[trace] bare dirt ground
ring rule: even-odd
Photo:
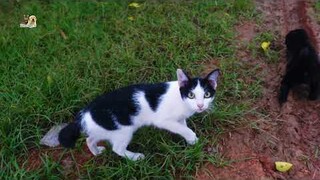
[[[285,56],[284,37],[290,31],[297,28],[305,28],[312,40],[312,42],[319,53],[320,31],[320,27],[313,18],[315,13],[312,5],[315,1],[287,0],[256,0],[256,5],[258,12],[262,14],[263,24],[259,26],[253,22],[243,22],[236,27],[238,32],[239,50],[237,54],[238,58],[244,63],[249,66],[258,65],[263,81],[263,97],[255,104],[255,108],[268,116],[252,116],[248,117],[249,121],[255,122],[255,127],[246,127],[230,131],[224,135],[219,144],[219,152],[232,161],[231,165],[220,168],[208,164],[196,175],[197,179],[304,179],[320,179],[320,161],[319,157],[320,139],[320,101],[308,101],[302,87],[297,89],[289,94],[288,102],[280,107],[277,101],[280,82],[284,73],[286,63]],[[267,63],[263,57],[257,58],[253,58],[247,46],[259,32],[267,32],[265,31],[273,32],[278,38],[273,44],[280,49],[280,58],[278,63]],[[286,161],[293,164],[293,168],[289,171],[285,173],[277,172],[274,166],[274,161]]]

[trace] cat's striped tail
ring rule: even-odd
[[[67,148],[74,148],[75,146],[76,141],[80,136],[81,129],[81,125],[80,125],[79,121],[76,121],[69,123],[67,126],[62,129],[59,133],[58,139],[61,145]]]

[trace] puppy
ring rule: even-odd
[[[309,85],[309,99],[314,100],[318,98],[319,92],[320,86],[319,88],[320,82],[319,84],[320,76],[320,64],[317,53],[315,49],[312,45],[306,32],[304,29],[297,29],[289,32],[286,36],[285,42],[286,46],[286,55],[287,61],[286,72],[284,77],[281,83],[280,92],[278,99],[280,104],[282,104],[287,101],[287,97],[290,90],[293,86],[301,84],[305,84]]]

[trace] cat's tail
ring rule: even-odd
[[[76,141],[80,136],[81,130],[81,126],[79,122],[80,121],[76,121],[69,123],[67,126],[62,129],[59,133],[58,139],[61,145],[67,148],[74,148],[75,146]]]

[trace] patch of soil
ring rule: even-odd
[[[246,50],[246,44],[253,39],[257,32],[271,31],[278,35],[281,42],[277,43],[283,44],[285,35],[290,31],[297,28],[304,28],[308,33],[315,47],[319,52],[320,27],[313,18],[314,12],[311,5],[314,1],[289,0],[271,0],[267,1],[261,0],[256,0],[256,7],[263,15],[264,19],[264,23],[260,28],[251,22],[244,22],[236,27],[239,33],[238,38],[239,42],[239,50],[237,54],[240,60],[250,66],[258,64],[262,70],[260,75],[264,78],[264,84],[263,97],[253,106],[268,116],[253,116],[247,117],[249,121],[255,122],[255,128],[249,127],[233,130],[225,134],[219,143],[219,152],[232,162],[230,166],[222,167],[218,167],[208,164],[196,175],[197,179],[320,179],[320,161],[318,155],[318,151],[320,147],[320,101],[308,101],[306,97],[299,89],[294,91],[289,94],[288,102],[280,108],[277,98],[280,82],[285,69],[286,62],[285,57],[285,48],[282,44],[281,46],[279,63],[267,64],[265,59],[261,57],[257,59],[252,58],[250,52]],[[276,171],[274,165],[274,161],[286,161],[292,163],[293,167],[290,171],[283,173]]]
[[[74,172],[80,171],[83,165],[84,165],[89,161],[93,159],[94,157],[90,152],[86,145],[83,145],[83,146],[82,150],[80,150],[64,151],[64,148],[50,148],[30,149],[29,151],[29,155],[27,161],[23,160],[23,162],[25,162],[22,166],[25,170],[30,171],[36,170],[40,168],[40,167],[44,165],[44,163],[42,159],[46,157],[50,159],[54,162],[61,164],[63,168],[62,171],[65,177],[75,176],[77,174]]]

